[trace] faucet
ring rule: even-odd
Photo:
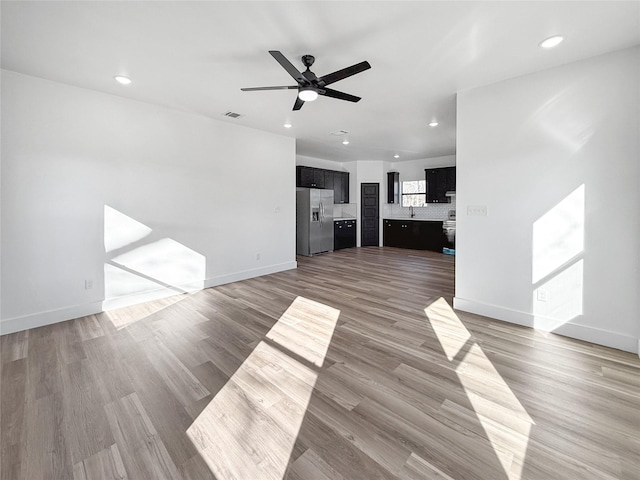
[[[413,218],[415,216],[414,207],[412,206],[409,207],[410,213],[410,217]]]

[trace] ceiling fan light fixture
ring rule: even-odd
[[[318,96],[318,92],[314,89],[310,87],[306,88],[301,88],[299,91],[298,96],[302,101],[309,102],[316,100]]]

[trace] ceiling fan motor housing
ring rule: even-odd
[[[303,65],[308,69],[312,66],[315,60],[315,58],[313,55],[307,54],[308,55],[303,55],[301,58]]]

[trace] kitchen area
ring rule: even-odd
[[[330,252],[336,250],[355,247],[357,243],[357,205],[349,202],[349,173],[345,172],[302,166],[298,166],[296,173],[296,235],[296,253],[300,255],[311,256],[316,254]]]
[[[424,169],[424,180],[401,180],[399,171],[387,171],[387,194],[386,203],[383,207],[383,246],[435,251],[455,256],[456,208],[456,166],[445,167]]]
[[[424,168],[423,164],[420,175],[412,172],[409,180],[401,180],[400,172],[388,167],[384,175],[386,181],[380,182],[379,203],[380,246],[432,251],[455,256],[456,208],[455,167]],[[358,246],[359,201],[349,202],[355,196],[350,194],[350,172],[298,165],[296,170],[297,254],[308,256]]]

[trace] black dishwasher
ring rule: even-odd
[[[356,245],[356,220],[334,220],[334,250],[355,247]]]

